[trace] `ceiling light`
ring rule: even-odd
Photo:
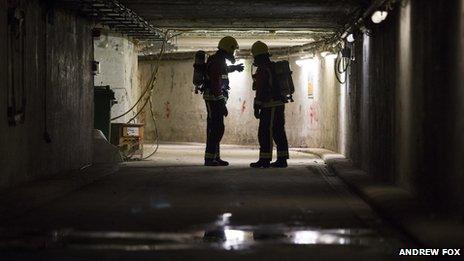
[[[379,10],[373,13],[371,18],[373,23],[379,24],[380,23],[386,19],[388,15],[388,12],[386,11],[381,11]]]

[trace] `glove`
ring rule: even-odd
[[[242,72],[244,69],[244,65],[242,64],[237,64],[239,65],[234,65],[234,70],[240,72]]]
[[[260,110],[258,109],[254,109],[254,115],[256,119],[259,119],[260,117]]]

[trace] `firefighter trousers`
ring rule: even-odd
[[[206,138],[207,136],[205,155],[205,160],[211,159],[215,159],[220,158],[220,142],[222,139],[224,132],[224,123],[223,100],[205,100],[207,111],[207,123]]]
[[[261,109],[260,114],[259,122],[258,137],[260,148],[260,159],[268,160],[272,160],[273,142],[275,142],[277,147],[277,157],[287,159],[289,158],[288,145],[285,129],[285,105],[281,105],[279,106],[265,108]]]

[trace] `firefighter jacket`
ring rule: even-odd
[[[225,55],[223,52],[219,51],[209,57],[206,64],[206,87],[202,97],[206,100],[212,101],[223,100],[227,100],[228,96],[229,84],[228,74],[230,70],[227,65]]]
[[[259,109],[272,107],[284,105],[280,91],[275,83],[273,76],[273,63],[270,61],[262,65],[258,66],[256,73],[252,76],[253,80],[253,89],[257,92],[254,100],[254,109]]]

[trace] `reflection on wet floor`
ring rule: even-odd
[[[154,254],[164,256],[169,260],[185,260],[170,257],[202,252],[207,257],[196,260],[207,260],[214,252],[222,257],[253,253],[277,258],[292,255],[305,257],[309,255],[318,256],[321,249],[330,255],[336,256],[341,252],[353,255],[374,254],[393,255],[401,245],[411,246],[411,241],[387,225],[360,199],[353,195],[326,167],[323,162],[314,162],[315,157],[292,151],[292,165],[287,169],[251,170],[248,166],[249,160],[258,151],[249,149],[231,149],[227,151],[234,164],[226,169],[206,169],[197,163],[203,151],[193,153],[191,149],[169,146],[160,148],[160,160],[151,162],[131,162],[116,174],[22,216],[3,223],[4,229],[0,228],[0,252],[12,252],[37,254],[34,250],[43,250],[43,255],[72,255],[78,253],[85,255],[118,254],[128,255],[127,260],[134,260],[131,255],[140,256]]]
[[[72,249],[114,250],[133,251],[171,250],[209,248],[229,250],[240,250],[272,244],[289,245],[342,245],[375,247],[387,244],[387,240],[381,237],[374,231],[367,229],[346,228],[334,229],[323,229],[303,227],[291,227],[281,224],[277,224],[261,226],[235,226],[221,225],[217,223],[205,230],[196,230],[174,233],[146,232],[102,231],[79,231],[71,229],[65,229],[42,233],[38,232],[24,231],[9,232],[2,231],[3,236],[0,241],[0,250],[12,248],[26,250],[51,249],[67,248]]]
[[[225,213],[220,215],[214,225],[206,230],[203,237],[203,242],[213,243],[217,247],[228,250],[239,249],[245,249],[257,244],[272,243],[304,245],[359,245],[370,246],[383,243],[385,240],[372,231],[367,229],[321,229],[304,227],[288,226],[281,224],[277,224],[258,226],[228,226],[232,213]]]
[[[292,228],[276,225],[272,228],[248,227],[224,227],[223,231],[221,229],[205,231],[203,239],[207,242],[217,242],[221,248],[228,250],[239,249],[244,249],[257,244],[286,244],[309,245],[349,245],[370,246],[382,243],[384,240],[379,238],[371,231],[363,229],[328,229],[300,228],[296,227]]]
[[[307,225],[287,224],[266,224],[249,226],[245,225],[230,225],[234,213],[227,212],[219,215],[212,223],[196,226],[190,230],[165,233],[157,231],[89,231],[74,229],[58,229],[51,232],[43,231],[0,229],[0,250],[5,249],[33,250],[48,249],[102,250],[139,251],[149,251],[198,249],[243,250],[268,246],[287,245],[298,245],[302,246],[327,245],[371,247],[378,249],[383,249],[385,253],[390,253],[398,247],[399,241],[393,237],[383,236],[377,231],[363,227],[359,228],[325,228],[311,227]],[[151,199],[151,207],[157,209],[165,208],[170,206],[169,202],[163,198]]]

